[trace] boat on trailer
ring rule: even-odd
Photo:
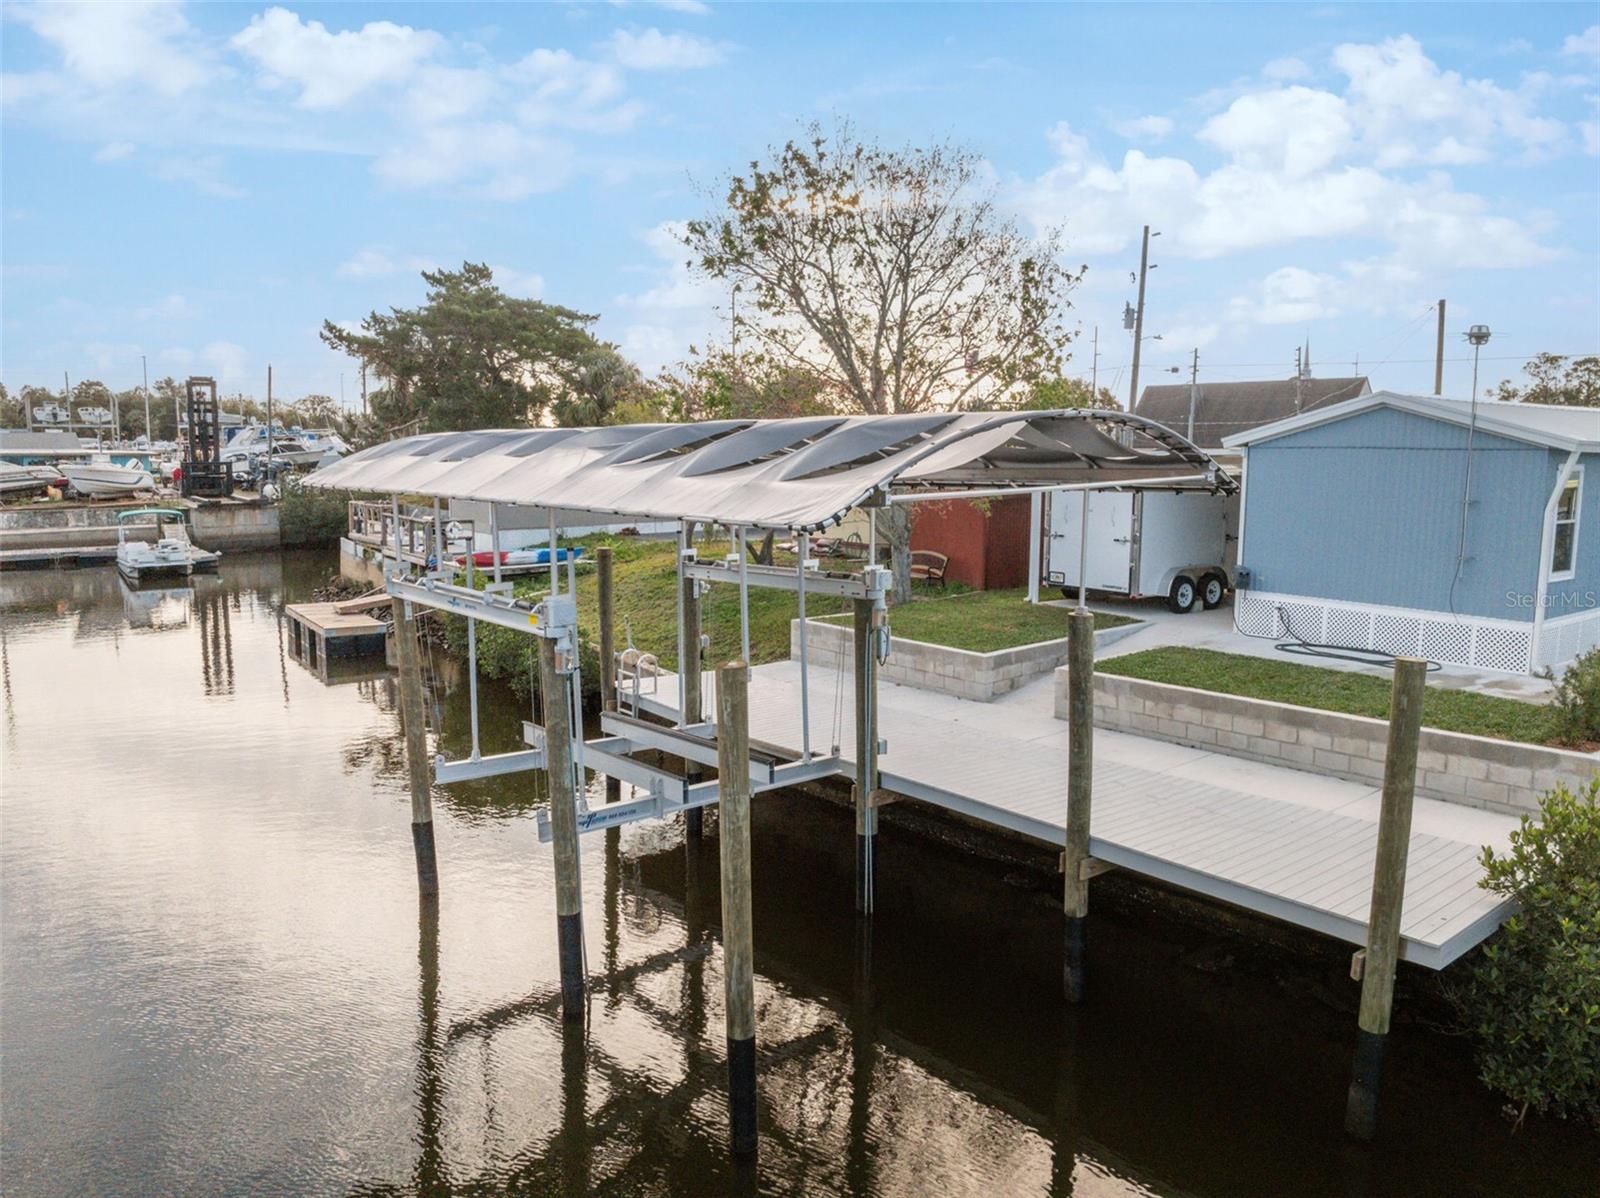
[[[195,572],[216,569],[221,554],[194,546],[187,537],[186,513],[179,509],[143,508],[118,513],[118,542],[116,563],[119,571],[129,582],[138,583],[145,577],[178,574],[187,576]],[[151,520],[155,523],[156,540],[152,542],[130,537],[130,530]]]
[[[61,463],[60,472],[78,493],[91,498],[107,496],[131,495],[141,491],[154,491],[155,482],[150,472],[137,465],[119,465],[106,459],[75,463]]]

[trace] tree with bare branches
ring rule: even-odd
[[[813,123],[805,133],[729,179],[717,212],[686,224],[683,236],[695,270],[738,286],[746,301],[735,319],[735,333],[752,336],[767,358],[822,379],[847,410],[876,414],[1010,405],[1041,381],[1058,376],[1072,334],[1065,325],[1069,291],[1083,275],[1061,265],[1059,233],[1031,239],[997,210],[981,157],[956,145],[892,148],[859,140],[847,123],[829,131]],[[891,508],[884,524],[893,557],[896,600],[909,597],[909,521],[903,508]]]

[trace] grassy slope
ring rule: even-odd
[[[1096,663],[1100,672],[1381,719],[1388,717],[1391,683],[1387,678],[1269,659],[1171,645],[1115,657]],[[1555,738],[1555,723],[1548,708],[1517,700],[1430,686],[1425,696],[1424,725],[1440,729],[1535,744],[1551,743]]]
[[[987,652],[1066,637],[1069,608],[1027,604],[1025,588],[920,597],[891,611],[890,624],[895,637],[981,652]],[[1095,613],[1096,629],[1113,627],[1130,622],[1126,617]]]

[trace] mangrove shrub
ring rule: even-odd
[[[1525,816],[1506,853],[1484,848],[1485,887],[1518,902],[1520,909],[1485,948],[1464,995],[1465,1012],[1477,1043],[1477,1060],[1483,1082],[1508,1097],[1523,1115],[1528,1109],[1600,1125],[1600,775],[1575,793],[1560,785],[1542,797],[1538,822]]]

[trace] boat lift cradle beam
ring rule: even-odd
[[[579,788],[579,833],[698,808],[716,803],[720,792],[715,781],[693,783],[629,756],[650,749],[704,765],[717,765],[716,728],[709,722],[677,727],[656,725],[618,713],[604,713],[601,728],[609,734],[588,742],[574,737],[574,759],[649,792],[640,799],[589,809]],[[547,635],[534,605],[512,597],[510,585],[492,583],[481,589],[456,584],[448,568],[409,578],[397,573],[385,576],[385,593],[413,604],[535,635]],[[703,563],[686,554],[680,560],[684,575],[705,582],[727,582],[739,587],[743,607],[750,586],[859,598],[881,599],[890,583],[887,570],[869,568],[859,575],[828,574],[739,563]],[[435,778],[441,785],[548,768],[541,728],[525,724],[525,739],[530,749],[452,761],[439,754],[434,761]],[[750,783],[754,794],[843,774],[845,770],[837,756],[817,756],[791,763],[753,746]],[[547,812],[537,814],[540,840],[550,839]]]

